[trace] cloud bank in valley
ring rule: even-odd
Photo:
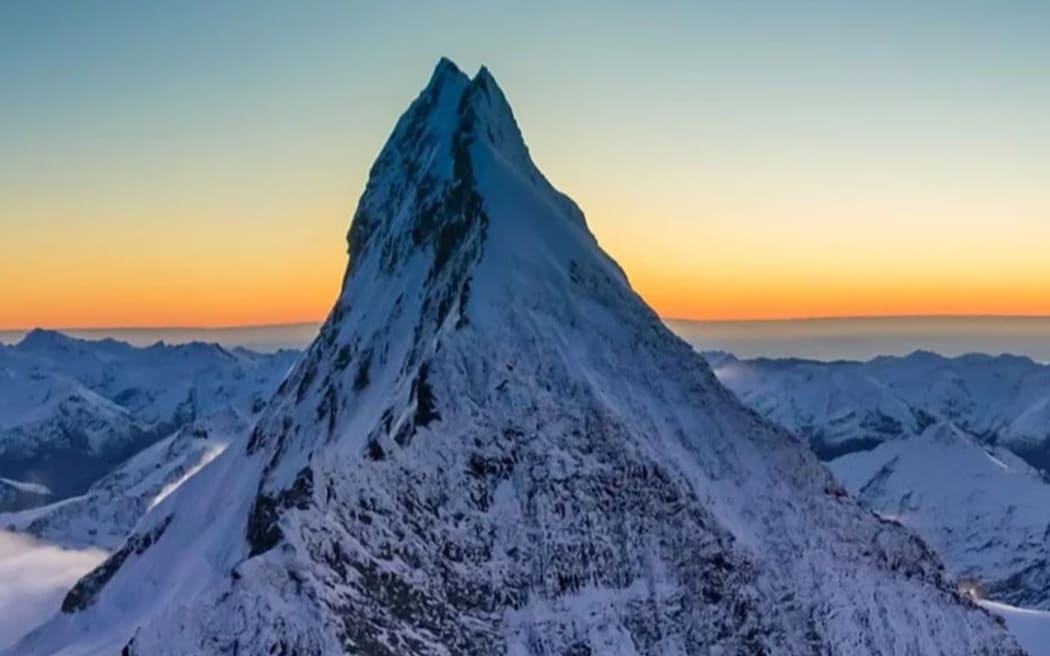
[[[98,549],[70,550],[43,543],[28,537],[0,530],[0,649],[9,646],[36,627],[58,610],[64,595],[76,580],[96,566],[107,556],[106,552]]]

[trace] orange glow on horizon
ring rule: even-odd
[[[1010,207],[998,207],[977,187],[974,198],[937,196],[900,189],[807,189],[805,185],[743,184],[716,170],[695,181],[677,168],[665,175],[635,180],[636,168],[597,175],[574,159],[553,157],[537,162],[583,207],[600,245],[622,265],[636,291],[663,317],[700,320],[742,320],[890,316],[1050,316],[1050,261],[1043,248],[1050,240],[1046,198],[1017,196]],[[345,236],[350,209],[365,183],[367,158],[359,156],[350,172],[338,161],[326,161],[292,175],[271,176],[240,171],[218,186],[202,170],[187,190],[162,186],[130,192],[87,189],[70,196],[49,197],[42,191],[16,199],[3,209],[18,220],[6,237],[0,263],[0,329],[156,327],[223,327],[322,321],[334,302],[346,264]],[[721,190],[719,194],[697,195],[696,189]]]
[[[588,213],[600,244],[623,266],[635,290],[663,317],[699,320],[745,320],[890,316],[1050,316],[1050,260],[1041,254],[1043,240],[1019,238],[1016,233],[943,235],[914,231],[911,241],[901,242],[894,231],[864,234],[864,242],[827,221],[820,239],[792,227],[733,233],[724,221],[690,219],[671,208],[660,208],[661,230],[640,230],[625,212],[604,205],[601,191],[579,187],[597,210]],[[346,263],[344,198],[332,194],[325,203],[298,204],[299,198],[289,198],[284,206],[258,209],[240,222],[210,218],[244,208],[189,208],[158,221],[163,227],[128,231],[129,216],[109,227],[102,216],[76,223],[59,241],[51,229],[19,233],[21,248],[0,259],[0,276],[5,281],[0,313],[0,329],[156,327],[220,327],[320,322],[335,301]]]
[[[0,308],[0,329],[18,330],[36,327],[63,328],[109,328],[186,327],[209,328],[318,322],[324,319],[336,297],[345,264],[345,255],[322,258],[301,257],[268,268],[256,262],[257,269],[190,275],[98,268],[71,282],[59,273],[20,278],[5,291],[5,302]],[[678,270],[654,270],[627,257],[623,263],[633,287],[661,316],[671,319],[722,321],[894,316],[1050,316],[1050,279],[1044,278],[1006,288],[998,284],[973,285],[963,289],[947,280],[865,282],[848,277],[818,279],[790,275],[765,277],[741,274],[733,278],[711,275],[692,277]],[[244,261],[238,265],[250,268],[254,263]]]
[[[898,281],[864,280],[845,274],[838,277],[803,277],[771,273],[766,277],[741,274],[734,278],[716,277],[691,278],[678,272],[670,273],[632,268],[625,264],[625,269],[634,288],[663,318],[709,321],[778,320],[825,318],[965,316],[1050,316],[1050,277],[1035,278],[1006,285],[994,281],[963,286],[950,280],[936,279]]]
[[[992,12],[984,3],[942,11],[910,2],[891,12],[876,3],[807,4],[679,3],[663,12],[619,6],[597,21],[584,3],[496,3],[482,11],[472,3],[421,3],[410,12],[379,2],[367,12],[352,3],[323,3],[308,13],[289,2],[241,13],[224,3],[115,5],[24,3],[0,24],[0,82],[4,90],[0,119],[0,331],[35,328],[222,327],[322,321],[333,304],[346,266],[346,229],[375,159],[398,119],[427,82],[439,55],[449,56],[471,73],[485,64],[505,92],[537,169],[582,208],[599,243],[626,271],[635,289],[664,318],[735,320],[892,316],[1050,316],[1050,86],[1046,82],[1050,49],[1043,6]]]

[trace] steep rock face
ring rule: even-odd
[[[350,263],[343,290],[319,336],[268,406],[247,440],[232,447],[152,511],[119,553],[72,590],[65,612],[14,648],[17,654],[92,653],[123,648],[127,654],[242,653],[327,654],[1020,654],[995,619],[959,594],[934,556],[914,535],[859,508],[793,436],[757,417],[718,383],[701,357],[671,333],[632,291],[620,269],[600,250],[576,205],[549,185],[533,164],[502,93],[484,68],[471,80],[445,60],[401,120],[376,162],[350,231]]]

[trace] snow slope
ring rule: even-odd
[[[92,485],[85,494],[40,507],[13,513],[0,513],[0,528],[34,536],[48,543],[71,548],[97,547],[115,552],[145,513],[222,452],[231,441],[247,430],[251,418],[231,407],[189,424],[170,436],[145,449]]]
[[[1008,439],[995,444],[959,427],[955,422],[988,422],[993,415],[1003,415],[997,425],[1011,426],[1009,397],[1022,379],[1034,380],[1041,366],[1020,358],[971,356],[949,360],[926,352],[903,358],[880,358],[868,363],[824,363],[796,360],[740,360],[724,354],[707,355],[720,379],[763,415],[807,436],[834,474],[867,506],[916,530],[941,556],[952,573],[979,587],[983,595],[1019,606],[1050,609],[1050,567],[1045,559],[1050,547],[1050,488],[1044,476],[1010,450],[1016,443]],[[840,448],[830,450],[821,440],[829,440]],[[873,431],[872,426],[892,426],[892,430]]]
[[[1037,363],[1028,358],[1008,355],[993,356],[978,354],[949,358],[926,352],[918,352],[904,358],[877,358],[863,366],[870,375],[884,381],[887,386],[914,406],[953,422],[987,442],[1007,447],[1040,469],[1050,469],[1050,366]]]
[[[232,405],[243,413],[260,409],[297,357],[290,351],[265,356],[241,349],[227,350],[215,345],[195,343],[170,347],[160,343],[142,349],[112,340],[90,341],[71,338],[53,331],[34,330],[13,347],[0,346],[0,476],[52,489],[51,501],[83,493],[91,483],[110,471],[112,467],[183,425]],[[29,500],[0,502],[0,510],[13,510],[39,504],[44,499],[37,497]]]
[[[230,403],[250,404],[268,395],[274,376],[278,381],[298,356],[295,352],[285,351],[274,354],[260,354],[244,349],[226,349],[218,345],[198,342],[168,346],[162,342],[141,349],[112,339],[94,341],[75,339],[54,331],[34,330],[10,349],[30,360],[33,372],[39,374],[55,374],[74,380],[132,413],[137,418],[149,423],[173,423],[182,414],[196,419]]]
[[[828,467],[864,504],[916,530],[938,553],[954,575],[979,587],[981,595],[1018,606],[1050,608],[1050,574],[1044,561],[1050,548],[1050,488],[1033,469],[1007,450],[986,448],[952,424],[935,424],[917,437],[887,442],[869,452],[857,452],[829,462]]]
[[[705,353],[718,375],[740,398],[774,420],[809,437],[818,452],[828,459],[856,449],[870,448],[883,440],[916,435],[936,420],[950,421],[989,444],[1006,447],[1040,470],[1050,467],[1050,367],[1019,356],[973,354],[950,358],[922,350],[904,357],[882,356],[866,362],[823,362],[794,359],[767,359],[741,360],[725,353]],[[832,451],[821,453],[826,445]]]
[[[318,337],[266,408],[252,432],[152,509],[121,549],[71,590],[59,615],[15,646],[11,654],[331,654],[1021,654],[1021,650],[994,617],[958,592],[931,551],[910,532],[863,509],[846,494],[798,439],[747,410],[714,377],[704,360],[673,334],[630,288],[620,268],[601,251],[574,202],[555,190],[534,166],[501,90],[484,68],[472,80],[444,59],[378,156],[349,232],[350,261],[342,292]]]
[[[996,615],[1003,618],[1007,625],[1030,656],[1050,656],[1050,612],[1013,607],[1005,604],[981,600],[979,604]]]
[[[869,449],[885,441],[918,434],[935,420],[927,413],[909,404],[884,383],[868,375],[856,363],[842,362],[830,363],[793,359],[777,360],[763,359],[743,361],[725,353],[705,353],[706,357],[722,382],[735,392],[740,399],[763,415],[805,438],[821,459],[828,460],[851,452]]]

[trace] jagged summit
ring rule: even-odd
[[[881,521],[852,502],[795,437],[761,420],[718,383],[702,358],[666,328],[598,245],[575,204],[553,188],[534,166],[502,93],[485,70],[469,80],[446,61],[398,123],[373,168],[349,232],[350,261],[341,293],[320,333],[245,437],[153,509],[113,558],[79,582],[62,606],[68,611],[15,647],[17,654],[120,652],[130,656],[196,653],[324,654],[697,656],[701,654],[1020,654],[1001,626],[958,594],[925,544],[893,523]]]
[[[477,170],[492,160],[545,193],[556,195],[574,221],[583,224],[582,214],[574,204],[552,188],[533,163],[506,96],[484,66],[472,80],[450,61],[442,58],[426,86],[399,121],[372,168],[368,184],[360,200],[348,236],[350,269],[367,257],[365,251],[374,244],[386,272],[405,259],[406,251],[419,246],[435,246],[443,257],[453,243],[469,237],[471,227],[481,227],[488,219],[477,201]],[[402,210],[411,208],[418,210],[411,214]]]
[[[469,77],[459,68],[457,64],[447,57],[442,56],[436,65],[432,74],[430,81],[425,88],[441,83],[446,80],[454,78],[462,78],[469,81]]]
[[[441,94],[447,89],[463,103],[477,102],[476,115],[468,116],[466,107],[460,106],[460,118],[474,122],[476,126],[487,127],[491,124],[509,123],[514,124],[516,135],[520,141],[521,136],[514,121],[513,112],[502,91],[489,69],[482,65],[472,79],[453,62],[444,57],[439,60],[428,83],[418,98],[425,98]]]

